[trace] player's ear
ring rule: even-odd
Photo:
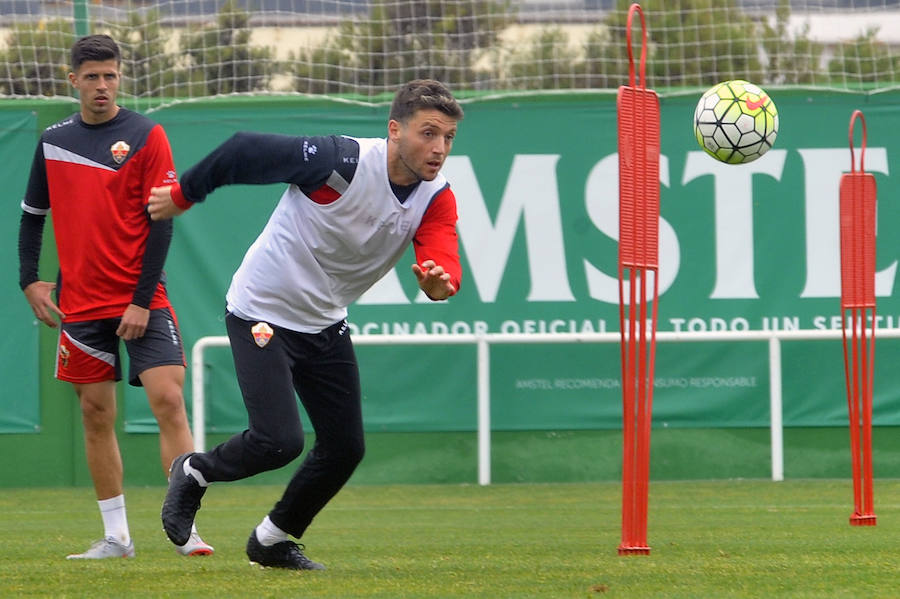
[[[399,140],[400,136],[400,132],[402,125],[399,121],[392,119],[388,120],[388,136],[389,140],[395,142]]]

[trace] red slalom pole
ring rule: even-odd
[[[849,140],[851,160],[851,172],[842,174],[840,182],[841,316],[842,320],[844,361],[849,421],[854,500],[854,511],[850,518],[850,524],[856,526],[874,526],[876,522],[873,501],[872,416],[876,303],[874,290],[876,242],[876,201],[877,191],[874,176],[864,171],[864,158],[866,143],[866,126],[863,113],[857,109],[851,116],[849,128]],[[862,125],[862,139],[859,171],[856,168],[853,146],[853,129],[858,116]]]
[[[645,75],[647,36],[643,12],[638,4],[632,4],[628,14],[626,35],[629,61],[629,86],[620,86],[617,97],[619,177],[619,255],[618,259],[623,408],[622,534],[619,555],[648,554],[647,532],[649,479],[649,462],[658,288],[659,166],[660,132],[659,100],[655,92],[646,88]],[[639,84],[636,86],[631,37],[632,19],[635,13],[639,13],[642,29]]]

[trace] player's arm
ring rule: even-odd
[[[231,137],[183,174],[179,184],[150,190],[148,209],[153,219],[168,218],[178,215],[220,187],[233,184],[256,184],[289,183],[305,188],[324,182],[338,166],[338,157],[347,150],[345,146],[353,141],[337,136],[305,137],[247,132],[240,132]]]
[[[18,245],[19,263],[19,283],[35,315],[40,321],[53,328],[57,327],[56,316],[61,319],[65,316],[51,296],[57,284],[39,280],[38,270],[46,215],[50,208],[45,166],[41,142],[35,152],[25,198],[22,203],[23,212],[20,221]]]
[[[456,228],[457,216],[455,196],[448,186],[437,194],[427,210],[413,239],[413,244],[417,262],[411,266],[420,287],[430,299],[437,301],[446,299],[458,292],[461,282],[461,268],[458,249],[458,238]]]
[[[32,214],[26,211],[22,214],[19,231],[20,287],[23,291],[29,304],[37,318],[45,324],[53,328],[57,328],[57,322],[55,317],[64,318],[64,314],[53,299],[53,292],[56,287],[56,283],[38,280],[38,267],[45,216]]]
[[[171,220],[150,221],[148,235],[144,247],[141,272],[130,304],[126,307],[116,332],[122,339],[129,340],[143,336],[149,321],[149,309],[161,279],[165,262],[172,237],[173,225]],[[144,149],[142,169],[144,195],[148,194],[151,187],[175,182],[175,169],[170,145],[162,127],[157,124],[151,131]]]
[[[169,246],[172,238],[173,226],[171,219],[151,222],[142,262],[142,270],[131,302],[123,314],[117,332],[122,339],[129,340],[143,336],[149,321],[149,308],[155,294],[161,278]]]

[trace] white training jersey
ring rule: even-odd
[[[226,296],[228,309],[244,319],[259,320],[303,333],[316,333],[347,317],[347,307],[396,265],[411,242],[430,203],[448,184],[440,173],[433,181],[422,181],[402,204],[390,187],[387,169],[387,139],[350,138],[359,144],[358,165],[349,183],[335,169],[326,184],[337,192],[336,199],[323,203],[313,200],[294,183],[287,188],[263,231],[249,249],[234,275]]]

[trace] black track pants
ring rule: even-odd
[[[274,333],[263,347],[258,346],[251,329],[257,322],[243,320],[229,313],[226,320],[238,381],[249,418],[249,428],[206,453],[195,456],[190,462],[209,482],[238,480],[286,465],[300,455],[305,444],[295,391],[307,413],[315,431],[315,443],[290,481],[283,495],[268,516],[275,525],[299,539],[314,517],[343,486],[363,457],[364,446],[358,366],[346,322],[342,321],[317,334],[305,334],[270,325]]]

